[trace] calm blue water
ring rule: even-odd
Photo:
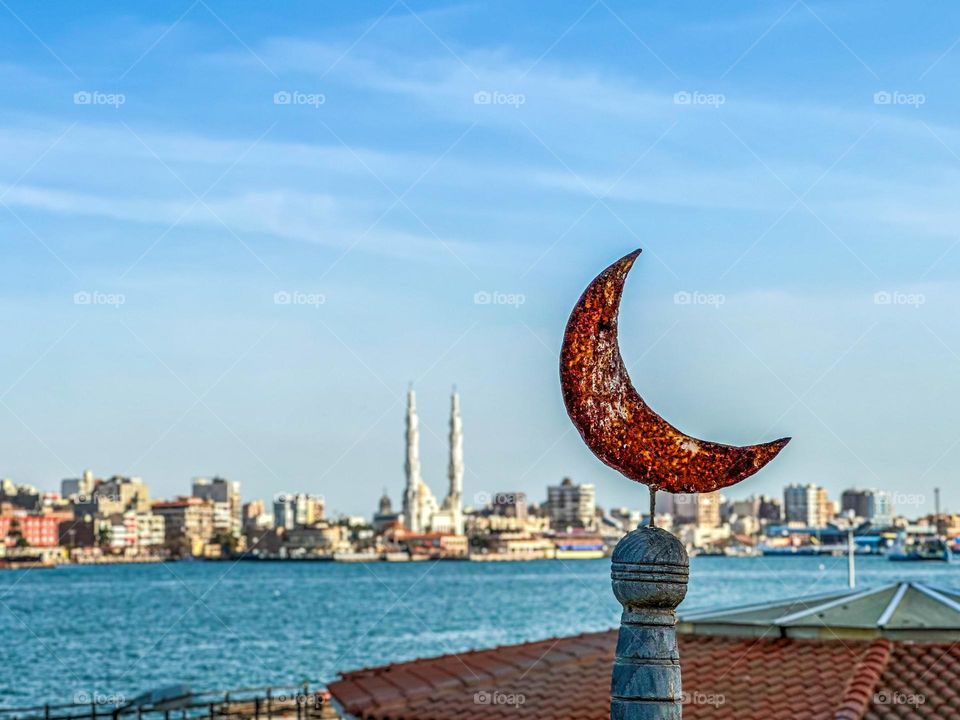
[[[195,690],[335,679],[338,671],[438,654],[610,628],[618,624],[618,607],[609,590],[609,560],[489,564],[473,563],[427,563],[352,565],[325,563],[171,563],[163,565],[103,566],[0,572],[0,706],[72,701],[75,693],[133,696],[148,689],[185,682]],[[725,606],[825,591],[846,586],[846,558],[693,558],[690,591],[682,609]],[[892,563],[878,558],[857,558],[861,586],[909,578],[947,587],[960,587],[960,565]]]

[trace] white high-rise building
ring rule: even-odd
[[[449,434],[450,454],[448,469],[449,489],[441,507],[422,477],[419,453],[419,419],[417,414],[415,391],[411,388],[408,392],[406,422],[406,452],[405,467],[406,483],[403,499],[403,522],[407,529],[415,533],[436,532],[463,535],[464,525],[462,506],[462,489],[464,468],[459,396],[454,390],[451,400],[450,430]]]

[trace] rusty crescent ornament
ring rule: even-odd
[[[772,460],[789,441],[789,437],[764,444],[740,447],[701,440],[684,434],[653,411],[634,388],[623,361],[618,344],[618,312],[626,277],[640,253],[638,249],[612,264],[590,283],[575,306],[567,323],[561,355],[560,376],[563,396],[568,414],[589,448],[601,461],[633,480],[650,486],[652,491],[661,490],[673,493],[707,493],[732,485],[755,473]]]

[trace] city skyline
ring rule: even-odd
[[[200,470],[240,479],[251,496],[268,497],[287,487],[319,487],[332,508],[367,514],[383,486],[402,478],[404,387],[412,377],[421,392],[421,454],[431,487],[441,487],[446,458],[446,390],[455,378],[465,399],[465,497],[503,487],[530,492],[566,475],[595,484],[608,506],[642,506],[646,495],[597,462],[573,437],[557,390],[557,356],[566,313],[594,272],[636,246],[645,249],[623,301],[621,340],[633,381],[658,412],[692,435],[738,445],[793,436],[776,465],[744,484],[743,492],[773,494],[790,482],[818,481],[836,497],[847,484],[923,494],[931,511],[934,486],[943,488],[943,507],[960,508],[952,471],[960,457],[954,398],[960,396],[960,331],[952,312],[960,300],[960,260],[954,198],[960,140],[952,80],[960,64],[952,29],[960,7],[892,7],[882,17],[858,4],[761,3],[693,10],[668,3],[521,4],[373,3],[327,8],[294,1],[285,13],[223,0],[170,6],[60,5],[56,13],[15,0],[0,9],[6,106],[0,113],[0,214],[6,273],[0,304],[8,335],[0,369],[0,475],[39,486],[88,466],[147,478],[166,496]]]
[[[848,495],[866,496],[878,494],[885,498],[883,509],[879,514],[915,519],[931,514],[926,511],[927,499],[919,493],[898,493],[885,488],[850,485],[834,496],[823,486],[812,483],[790,483],[773,494],[759,493],[732,493],[727,489],[709,493],[732,505],[749,500],[771,500],[781,505],[786,514],[787,494],[792,490],[814,490],[823,493],[823,501],[837,508],[837,518],[846,511],[842,507]],[[326,507],[326,497],[321,493],[310,492],[308,488],[292,487],[277,492],[271,497],[249,496],[239,490],[243,483],[236,479],[215,474],[192,476],[189,480],[190,493],[177,491],[154,499],[159,502],[172,501],[187,497],[198,497],[197,488],[213,482],[227,482],[238,486],[238,495],[244,506],[251,503],[270,504],[285,503],[297,497],[307,498]],[[14,478],[0,478],[0,482],[9,482],[14,487],[32,487],[41,497],[51,493],[65,499],[73,495],[89,497],[95,484],[121,480],[131,480],[149,487],[151,482],[141,477],[110,474],[98,475],[88,468],[76,477],[60,478],[56,489],[17,482]],[[537,506],[545,506],[549,503],[551,483],[558,484],[574,480],[569,476],[563,476],[542,487],[542,501],[524,491],[507,488],[479,492],[463,499],[463,509],[476,512],[496,505],[497,497],[523,497]],[[381,494],[368,513],[348,513],[335,508],[329,508],[331,517],[364,517],[377,514],[377,508],[385,497],[401,506],[404,496],[404,488],[383,487]],[[596,493],[596,506],[609,516],[615,511],[628,510],[640,514],[646,511],[646,503],[633,506],[610,505],[603,502],[600,493]],[[671,498],[693,498],[695,493],[669,493],[661,490],[657,497],[672,503]],[[434,500],[434,512],[445,512],[446,508]],[[947,507],[941,507],[940,512],[945,515],[955,512]],[[406,510],[395,514],[400,521],[406,517]],[[576,481],[578,485],[596,487],[593,483]],[[660,514],[661,499],[656,505]],[[450,532],[445,525],[442,532]],[[785,514],[784,522],[791,521]],[[433,493],[433,488],[428,487],[428,492]],[[862,518],[863,513],[855,513]]]

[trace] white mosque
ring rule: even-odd
[[[404,527],[411,532],[420,533],[434,532],[462,535],[464,531],[464,523],[462,507],[462,493],[464,468],[459,396],[454,388],[451,398],[449,445],[450,456],[448,470],[449,489],[443,503],[439,505],[434,495],[422,478],[419,451],[419,421],[417,413],[415,392],[411,387],[408,392],[406,422],[406,454],[405,467],[406,483],[403,499],[402,516]]]

